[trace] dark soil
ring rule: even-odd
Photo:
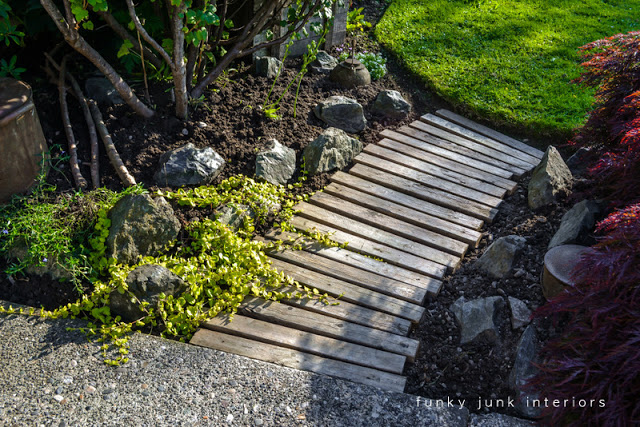
[[[368,126],[358,137],[365,145],[377,141],[381,130],[406,124],[429,112],[452,107],[424,88],[424,84],[408,73],[391,57],[387,55],[389,74],[367,87],[346,90],[329,81],[325,76],[308,74],[303,80],[297,103],[297,117],[293,117],[295,87],[280,102],[280,120],[267,119],[260,110],[273,80],[254,76],[252,67],[241,64],[206,91],[204,99],[191,105],[191,115],[186,122],[174,118],[165,85],[157,84],[151,86],[152,104],[156,104],[158,114],[150,120],[139,119],[126,105],[101,108],[108,128],[126,166],[135,179],[149,189],[156,187],[153,177],[161,154],[190,142],[198,147],[212,146],[228,162],[218,181],[237,174],[254,175],[256,154],[271,137],[296,150],[299,164],[303,148],[321,133],[326,125],[316,118],[312,111],[317,102],[332,95],[344,95],[355,99],[365,107]],[[477,402],[478,398],[505,398],[513,393],[505,385],[513,361],[516,345],[522,330],[511,330],[507,309],[502,315],[501,342],[496,345],[484,341],[462,346],[458,345],[460,334],[458,325],[448,307],[461,296],[470,299],[489,296],[516,297],[533,309],[544,303],[539,283],[544,253],[566,207],[559,206],[544,212],[533,213],[526,204],[527,176],[521,180],[518,191],[505,200],[495,221],[484,229],[485,235],[478,249],[471,251],[457,272],[445,278],[443,291],[435,300],[427,303],[427,313],[411,335],[421,341],[420,352],[414,363],[407,365],[408,392],[436,399],[451,397]],[[75,300],[78,294],[72,285],[37,276],[10,278],[3,274],[0,283],[0,299],[50,309]],[[494,239],[510,234],[525,236],[528,245],[515,270],[515,275],[503,280],[494,280],[472,269],[473,263]],[[67,146],[60,118],[57,90],[53,85],[42,83],[34,87],[34,98],[53,158]],[[371,104],[381,89],[399,90],[413,104],[413,112],[402,122],[382,122],[370,114]],[[50,172],[48,180],[62,192],[73,190],[67,164],[61,164]],[[122,188],[117,176],[102,149],[100,160],[102,185],[114,189]],[[274,88],[271,99],[277,98],[299,70],[300,60],[290,60]],[[79,141],[89,140],[77,102],[70,97],[71,118]],[[354,7],[364,6],[366,19],[376,23],[384,9],[384,1],[355,2]],[[323,174],[308,180],[300,191],[309,192],[319,190],[328,183],[328,174]],[[180,208],[178,215],[183,223],[203,215],[197,211]],[[375,42],[363,38],[358,44],[369,50],[379,49]],[[88,147],[81,143],[78,154],[81,159],[89,159]],[[85,163],[81,167],[84,177],[89,178],[89,167]],[[540,146],[543,142],[529,137],[534,144]]]

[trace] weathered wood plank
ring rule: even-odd
[[[479,134],[442,118],[431,114],[426,114],[419,119],[422,121],[432,125],[479,143],[494,150],[505,153],[513,158],[521,160],[529,164],[531,169],[539,163],[539,159],[526,153],[503,144],[497,141]],[[506,161],[508,158],[502,159]]]
[[[505,188],[474,178],[468,176],[458,169],[458,171],[441,166],[438,161],[440,158],[417,148],[388,138],[384,138],[376,144],[371,144],[363,150],[369,154],[384,158],[415,169],[438,178],[500,199],[504,197],[507,192]],[[457,168],[461,165],[456,164]]]
[[[298,235],[294,233],[286,232],[279,230],[270,230],[264,235],[267,239],[276,241],[280,240],[291,244],[298,245],[305,251],[312,253],[367,271],[411,285],[426,290],[430,296],[436,296],[439,292],[443,283],[436,279],[381,261],[360,254],[343,248],[325,246],[318,242]]]
[[[426,289],[418,287],[348,265],[313,253],[300,250],[272,250],[268,252],[269,257],[275,258],[302,267],[307,268],[322,274],[346,281],[365,288],[414,303],[418,304],[422,304],[426,296]]]
[[[424,307],[367,289],[358,286],[311,270],[306,268],[291,264],[275,258],[270,258],[273,267],[289,276],[300,283],[327,293],[335,297],[340,296],[342,300],[380,311],[407,319],[413,322],[418,322],[424,313]]]
[[[472,150],[466,146],[476,144],[471,141],[466,140],[453,134],[448,135],[450,138],[460,140],[464,145],[443,139],[428,133],[417,128],[432,128],[444,133],[447,132],[428,125],[422,122],[416,121],[407,126],[403,126],[397,129],[396,132],[418,140],[422,144],[413,143],[416,148],[421,149],[433,150],[430,147],[434,146],[466,156],[490,165],[510,172],[519,177],[526,173],[526,170],[506,163],[501,160],[488,156],[482,152]],[[477,144],[479,149],[488,148]],[[476,168],[472,171],[478,171]]]
[[[388,139],[384,139],[379,142],[380,145],[370,145],[365,148],[362,157],[358,156],[356,161],[376,168],[376,161],[365,156],[368,155],[395,163],[405,168],[413,169],[425,177],[421,182],[434,188],[442,190],[488,206],[495,207],[499,206],[502,201],[501,196],[496,197],[492,195],[487,194],[485,190],[490,186],[486,183],[478,183],[477,190],[470,186],[470,183],[464,184],[454,183],[437,177],[429,172],[428,163],[400,152],[403,144],[397,143]],[[406,148],[411,151],[411,146]],[[396,170],[388,170],[393,173]],[[400,171],[405,169],[397,169]]]
[[[373,168],[363,164],[365,159],[371,164],[371,156],[365,157],[367,153],[362,153],[355,159],[358,164],[351,168],[350,174],[406,193],[445,207],[456,210],[486,221],[491,222],[497,213],[497,209],[430,187],[423,183],[429,180],[414,170],[400,167],[390,162],[380,159],[374,160],[377,167]],[[394,174],[383,172],[389,170],[392,166]]]
[[[336,360],[326,358],[269,344],[257,342],[253,340],[200,328],[193,337],[189,343],[196,345],[247,357],[288,367],[349,380],[358,383],[370,385],[385,390],[403,393],[406,382],[405,377]]]
[[[304,297],[298,297],[294,298],[281,300],[281,303],[337,319],[354,323],[388,332],[394,334],[404,336],[408,335],[412,324],[409,320],[371,309],[339,299],[333,304],[328,304],[317,299],[311,299]],[[296,295],[297,288],[284,286],[280,290],[284,292],[290,292],[294,295]]]
[[[360,223],[369,225],[377,229],[386,231],[397,236],[401,236],[405,238],[453,255],[456,257],[463,257],[468,248],[468,244],[466,243],[393,217],[389,215],[381,213],[373,209],[367,208],[324,192],[317,192],[308,202],[342,216],[350,218]],[[443,258],[442,262],[435,259],[433,260],[442,263],[447,262],[447,258]]]
[[[242,314],[268,322],[280,324],[284,326],[378,349],[406,356],[411,362],[415,357],[418,351],[419,341],[379,330],[352,323],[272,301],[267,301],[260,298],[252,297],[245,299],[239,309]]]
[[[445,109],[437,110],[435,114],[449,121],[460,125],[480,134],[498,141],[511,147],[524,152],[538,159],[542,158],[545,153],[518,140],[501,133],[495,130],[485,126]]]
[[[442,278],[447,271],[447,267],[412,254],[369,240],[365,239],[319,222],[299,216],[290,219],[290,224],[299,229],[310,231],[316,230],[323,233],[329,233],[331,239],[341,244],[348,244],[349,250],[356,251],[363,254],[380,258],[392,264],[438,279]]]
[[[459,167],[474,169],[485,173],[482,175],[490,174],[508,180],[514,175],[514,171],[500,168],[479,160],[474,156],[461,154],[453,150],[454,146],[450,144],[435,144],[396,132],[388,130],[384,130],[379,134],[383,137],[401,142],[407,145],[411,145],[429,153],[449,160],[449,163],[443,165],[444,167],[457,168],[457,170],[464,171]],[[413,122],[411,126],[417,125],[422,122]]]
[[[469,215],[428,202],[364,179],[354,175],[350,175],[340,171],[330,177],[331,181],[380,198],[433,216],[461,226],[475,230],[480,230],[485,222]]]
[[[323,192],[374,210],[420,227],[457,240],[462,241],[476,248],[483,234],[466,227],[461,226],[401,205],[391,202],[334,182],[325,188]]]
[[[295,206],[294,208],[301,211],[298,215],[330,226],[363,238],[403,251],[446,266],[452,269],[456,269],[460,262],[461,255],[450,254],[403,237],[397,234],[392,233],[333,212],[310,203],[302,202]]]
[[[323,357],[327,357],[358,365],[398,374],[402,373],[406,359],[404,356],[344,341],[291,328],[236,314],[231,321],[229,315],[220,315],[203,323],[202,327],[219,332],[235,335],[254,340],[305,352]]]

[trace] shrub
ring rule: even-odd
[[[585,125],[574,138],[573,143],[580,146],[595,147],[596,152],[604,151],[597,163],[590,170],[590,175],[597,183],[598,195],[606,198],[618,206],[638,201],[640,194],[635,187],[640,180],[640,30],[626,34],[620,34],[585,45],[581,49],[586,60],[582,65],[586,70],[576,82],[598,88],[596,95],[596,106]]]
[[[576,403],[581,399],[597,401],[594,407],[547,407],[545,415],[550,416],[552,425],[568,425],[583,426],[589,425],[618,426],[637,425],[640,421],[640,310],[640,221],[640,204],[636,204],[621,211],[614,213],[598,224],[597,231],[604,234],[597,243],[577,265],[574,272],[577,285],[562,293],[536,312],[535,317],[549,316],[556,320],[565,316],[570,319],[559,336],[549,341],[542,350],[540,371],[531,384],[545,397],[562,400],[575,397]]]

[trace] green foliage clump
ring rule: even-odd
[[[620,32],[625,32],[639,27],[640,3],[619,0],[607,1],[598,0],[570,1],[528,0],[524,1],[466,0],[444,1],[394,0],[376,27],[375,33],[378,40],[392,51],[413,72],[420,76],[428,86],[453,103],[460,104],[479,115],[537,132],[568,136],[573,129],[583,124],[593,99],[593,91],[569,83],[580,74],[578,48],[587,42]]]
[[[91,321],[82,331],[104,343],[102,348],[106,363],[116,365],[127,362],[129,334],[137,330],[158,331],[164,336],[187,341],[203,321],[223,312],[235,313],[246,296],[251,295],[270,300],[301,297],[327,299],[318,290],[303,286],[272,267],[265,250],[284,248],[284,242],[266,243],[252,239],[256,224],[265,222],[276,206],[282,207],[277,217],[286,230],[287,221],[294,213],[293,206],[308,197],[293,194],[291,190],[301,186],[301,181],[286,187],[257,182],[244,176],[234,176],[215,186],[206,186],[163,193],[157,193],[183,206],[213,209],[225,204],[245,205],[254,213],[244,217],[244,222],[237,232],[220,222],[210,218],[193,222],[185,227],[186,236],[181,245],[171,241],[159,256],[141,258],[136,265],[117,264],[115,260],[105,258],[105,246],[110,224],[107,213],[116,201],[115,196],[107,199],[93,215],[94,221],[89,241],[92,251],[86,258],[91,267],[102,274],[99,280],[93,280],[94,290],[90,295],[82,295],[78,301],[48,312],[40,310],[40,316],[52,318],[82,317]],[[187,290],[181,295],[161,295],[158,307],[149,307],[148,303],[139,301],[127,288],[126,278],[136,267],[150,264],[163,266],[182,278],[187,283]],[[144,315],[132,322],[126,322],[110,311],[110,295],[114,292],[127,293],[133,302],[137,302]],[[0,312],[13,312],[0,307]],[[28,314],[36,314],[34,309]]]
[[[372,28],[372,24],[364,19],[363,8],[358,8],[352,10],[348,12],[347,17],[347,24],[346,26],[347,34],[351,36],[356,36],[363,33],[368,29]]]

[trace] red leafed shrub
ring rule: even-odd
[[[530,384],[542,396],[562,400],[567,399],[596,401],[583,408],[577,405],[546,408],[544,413],[550,425],[593,426],[622,426],[640,425],[640,202],[611,215],[597,225],[597,233],[604,234],[574,269],[574,277],[578,285],[571,287],[537,310],[534,316],[568,320],[559,336],[549,341],[541,351],[540,371]]]
[[[582,65],[586,70],[576,82],[597,88],[596,97],[596,107],[591,113],[584,127],[580,129],[572,142],[577,145],[595,148],[600,158],[590,170],[590,176],[595,182],[595,190],[596,194],[611,201],[613,206],[622,206],[640,200],[640,191],[636,188],[640,182],[640,31],[621,34],[585,45],[581,48],[585,61]]]

